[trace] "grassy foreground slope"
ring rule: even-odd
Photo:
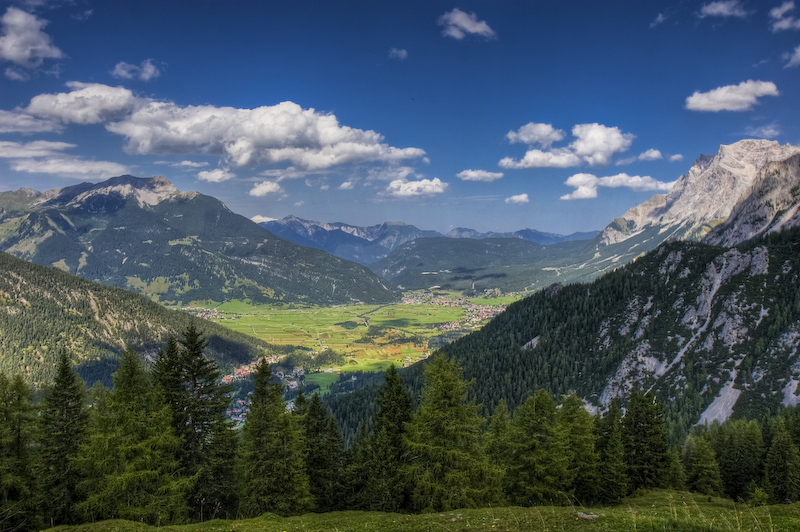
[[[632,497],[615,506],[595,508],[542,506],[526,508],[516,507],[469,509],[452,512],[415,515],[373,512],[336,512],[283,518],[270,513],[250,520],[216,520],[188,525],[152,527],[139,523],[117,520],[74,526],[62,526],[50,530],[62,532],[183,532],[340,532],[373,531],[412,532],[452,532],[480,530],[496,532],[571,531],[606,532],[629,531],[645,532],[652,531],[764,531],[775,532],[800,530],[800,504],[751,507],[728,500],[681,492],[657,490],[638,497]]]

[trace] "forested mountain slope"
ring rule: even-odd
[[[144,178],[122,176],[97,184],[87,183],[42,193],[27,189],[0,194],[0,249],[39,264],[53,266],[94,281],[137,291],[161,302],[189,302],[195,300],[251,299],[255,302],[299,302],[334,304],[359,302],[376,303],[392,301],[394,296],[381,280],[365,267],[332,256],[319,250],[303,247],[275,236],[248,219],[232,212],[217,199],[194,192],[180,192],[164,177]]]
[[[192,321],[210,342],[206,354],[224,368],[247,363],[268,353],[272,347],[261,341],[210,322],[200,321],[185,312],[170,310],[138,294],[88,281],[53,268],[44,267],[18,259],[0,251],[0,371],[8,375],[20,374],[37,387],[52,379],[60,351],[65,350],[78,364],[78,370],[89,385],[98,379],[110,386],[110,375],[116,368],[119,355],[128,343],[143,357],[151,360],[169,336],[178,337]]]
[[[694,423],[722,420],[739,413],[754,418],[781,405],[799,404],[800,362],[797,351],[800,326],[800,229],[792,229],[734,248],[723,248],[690,241],[664,243],[655,251],[588,284],[556,285],[514,304],[483,328],[441,349],[463,365],[465,378],[476,379],[472,394],[490,412],[502,397],[512,409],[540,387],[558,395],[574,391],[592,408],[604,409],[615,396],[624,399],[632,387],[654,390],[664,408],[672,435],[684,435]],[[422,368],[419,363],[403,371],[408,386],[419,391]],[[356,419],[343,397],[331,401],[340,420]]]

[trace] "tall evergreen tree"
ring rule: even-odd
[[[255,368],[254,389],[250,397],[250,403],[242,433],[242,442],[239,455],[241,478],[240,509],[245,516],[257,516],[269,511],[283,516],[304,514],[313,507],[307,473],[305,469],[303,441],[299,419],[287,411],[283,396],[283,385],[272,380],[270,365],[263,358]]]
[[[501,484],[505,493],[507,490],[508,478],[508,472],[512,469],[511,462],[513,453],[511,417],[505,399],[501,399],[496,406],[493,412],[487,429],[484,435],[486,453],[492,463],[496,464],[499,468],[501,476]]]
[[[662,412],[660,407],[651,394],[633,390],[631,394],[623,421],[623,442],[625,449],[625,460],[627,464],[630,491],[642,488],[662,487],[665,483],[668,466],[668,453],[667,436]]]
[[[581,503],[589,503],[597,500],[600,488],[599,477],[599,457],[595,449],[596,438],[591,415],[585,409],[582,400],[573,393],[565,397],[561,407],[557,410],[556,420],[560,437],[564,442],[567,460],[567,473],[565,478],[568,482],[567,490]]]
[[[512,441],[513,449],[512,469],[510,473],[510,498],[512,503],[527,506],[537,504],[566,502],[564,494],[569,488],[570,480],[568,476],[569,459],[566,448],[566,439],[559,434],[556,422],[556,404],[551,394],[545,390],[540,389],[515,410],[512,420]]]
[[[596,447],[600,461],[599,478],[599,498],[603,501],[609,503],[615,503],[626,495],[628,482],[625,454],[622,438],[622,414],[616,399],[612,399],[608,409],[602,418],[597,418],[597,432]]]
[[[342,437],[335,420],[323,404],[317,392],[310,400],[305,420],[306,470],[315,511],[320,512],[326,512],[341,509],[343,501],[341,495],[344,491],[343,478],[343,465],[344,453]]]
[[[39,420],[38,487],[39,502],[38,506],[46,524],[51,525],[70,524],[76,521],[75,505],[79,502],[78,484],[82,479],[80,472],[74,465],[87,434],[88,411],[84,403],[85,385],[81,378],[73,371],[72,364],[64,351],[61,352],[53,385],[44,393]]]
[[[686,440],[683,451],[683,461],[686,472],[687,486],[689,490],[708,495],[718,495],[722,487],[719,467],[717,463],[714,450],[707,436],[701,435],[699,436],[689,436]]]
[[[760,427],[756,420],[747,421],[743,420],[729,420],[719,428],[719,434],[715,441],[715,450],[719,466],[724,493],[735,500],[748,498],[751,493],[747,492],[762,479],[765,450]]]
[[[16,375],[10,382],[4,374],[0,373],[0,527],[5,530],[24,530],[33,529],[37,524],[33,499],[35,487],[33,478],[31,448],[35,415],[33,404],[33,391],[20,375]]]
[[[793,502],[800,500],[800,454],[789,433],[782,418],[778,417],[772,426],[772,441],[765,460],[765,475],[771,497],[776,503]]]
[[[164,349],[160,351],[154,366],[153,374],[156,382],[164,391],[164,400],[171,408],[173,428],[181,441],[182,449],[179,455],[182,476],[196,480],[188,496],[190,506],[196,519],[202,520],[224,515],[235,508],[237,491],[233,471],[235,459],[236,439],[233,429],[225,414],[230,401],[230,386],[220,383],[220,372],[215,362],[205,357],[203,352],[208,343],[196,326],[192,324],[184,331],[182,339],[168,341]]]
[[[411,418],[412,411],[410,398],[403,387],[401,378],[393,364],[384,375],[385,381],[378,393],[377,404],[379,409],[375,417],[374,433],[369,443],[369,472],[363,496],[367,510],[396,512],[403,506],[407,491],[403,481],[402,469],[406,456],[403,440],[406,425]]]
[[[469,386],[462,378],[461,368],[452,360],[439,354],[425,367],[424,382],[419,410],[408,424],[405,443],[409,453],[409,462],[406,468],[407,477],[412,484],[412,507],[417,510],[429,509],[439,511],[468,507],[476,507],[496,502],[499,497],[501,475],[499,469],[490,462],[481,441],[481,433],[485,420],[478,412],[478,406],[473,402],[467,402],[467,393]]]
[[[187,517],[186,492],[192,482],[178,476],[179,463],[177,459],[180,443],[173,430],[170,408],[164,402],[160,388],[154,388],[140,358],[129,347],[123,354],[119,368],[113,375],[114,389],[110,392],[103,393],[96,399],[90,419],[90,434],[76,462],[86,478],[81,484],[86,498],[77,507],[86,520],[119,518],[145,522],[156,525],[182,521]]]

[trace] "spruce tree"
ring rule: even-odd
[[[634,389],[631,394],[623,421],[623,440],[629,483],[629,488],[631,492],[641,488],[664,487],[669,464],[668,457],[667,435],[661,409],[650,393],[643,393]]]
[[[6,530],[26,530],[35,528],[37,523],[33,498],[35,488],[32,468],[33,464],[31,449],[34,428],[35,412],[33,405],[33,390],[18,373],[10,382],[5,375],[0,372],[0,526]]]
[[[160,388],[154,388],[140,359],[129,347],[123,354],[119,369],[113,375],[114,388],[111,392],[101,393],[96,399],[90,420],[90,434],[76,462],[86,478],[81,485],[86,499],[77,506],[84,519],[93,520],[119,518],[159,525],[183,521],[188,513],[185,497],[191,482],[178,476],[180,443],[172,428],[170,408],[164,403]]]
[[[78,485],[83,478],[74,464],[87,435],[88,412],[84,403],[85,386],[81,378],[73,371],[71,362],[65,352],[61,352],[53,385],[44,393],[39,420],[38,484],[39,510],[46,524],[51,526],[74,523],[76,519],[75,505],[80,502]]]
[[[478,412],[478,406],[473,402],[467,402],[467,392],[470,385],[463,380],[461,368],[452,360],[439,354],[424,369],[424,382],[419,409],[407,426],[405,441],[409,454],[409,462],[406,468],[407,477],[412,484],[411,502],[414,509],[442,511],[468,507],[477,507],[496,502],[499,498],[501,476],[499,468],[490,462],[481,441],[481,433],[485,420]]]
[[[613,398],[608,409],[603,417],[596,420],[597,433],[596,446],[600,462],[599,477],[599,499],[607,503],[616,503],[627,494],[628,479],[624,448],[622,438],[622,416],[617,400]]]
[[[501,476],[501,483],[503,491],[506,492],[508,487],[508,472],[512,467],[511,463],[513,456],[513,447],[511,439],[511,432],[512,430],[511,419],[505,399],[501,399],[496,406],[493,412],[487,429],[484,435],[485,445],[487,455],[492,463],[496,464],[499,468]]]
[[[255,368],[254,389],[250,396],[250,404],[242,432],[242,442],[239,455],[239,465],[241,476],[240,508],[243,515],[253,517],[269,512],[285,516],[303,514],[311,509],[312,501],[307,474],[305,469],[303,441],[299,419],[287,411],[283,396],[283,385],[272,380],[270,365],[263,358]]]
[[[800,500],[800,454],[789,433],[782,418],[778,417],[772,426],[772,441],[765,460],[765,475],[772,500],[777,503],[794,502]]]
[[[746,499],[750,496],[749,490],[762,479],[765,450],[760,427],[757,421],[732,420],[726,422],[720,427],[715,449],[720,471],[724,494],[733,499]]]
[[[568,482],[567,491],[581,503],[587,504],[595,501],[598,497],[600,487],[599,480],[599,457],[595,449],[596,438],[591,415],[585,409],[582,400],[573,393],[565,397],[561,407],[557,410],[556,420],[560,437],[564,440],[567,460],[567,473],[565,478]]]
[[[305,422],[306,470],[315,511],[320,512],[326,512],[341,509],[343,501],[341,495],[344,491],[343,478],[343,465],[344,453],[342,437],[335,420],[323,404],[318,393],[314,393],[309,404]]]
[[[181,475],[196,482],[187,497],[195,519],[202,520],[227,515],[235,509],[237,491],[233,471],[233,465],[235,461],[236,439],[231,423],[226,419],[226,411],[230,401],[230,386],[220,383],[221,374],[215,362],[205,357],[204,352],[208,342],[192,323],[177,341],[170,339],[164,349],[160,351],[154,366],[153,374],[156,384],[161,386],[164,393],[164,402],[170,406],[173,426],[181,442],[181,451],[178,456],[181,467]]]
[[[412,411],[410,398],[403,387],[401,378],[394,365],[391,365],[384,376],[385,381],[378,393],[377,404],[379,409],[375,417],[374,433],[369,443],[369,471],[363,497],[368,509],[378,511],[396,512],[403,506],[407,490],[403,482],[402,469],[406,454],[403,439],[406,424],[410,420]]]
[[[708,438],[703,435],[698,436],[689,436],[684,444],[683,461],[686,472],[688,489],[705,495],[719,495],[722,486],[719,468],[713,448]]]
[[[567,440],[559,433],[556,422],[556,405],[551,393],[540,389],[515,410],[512,420],[512,442],[514,456],[510,473],[510,499],[513,504],[528,506],[538,504],[567,502],[563,494],[569,489],[570,480],[568,476],[569,459],[566,447]]]

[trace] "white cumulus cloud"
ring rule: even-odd
[[[547,149],[555,142],[563,140],[566,132],[554,128],[551,124],[539,123],[535,123],[531,122],[521,127],[516,131],[510,131],[507,135],[507,139],[512,143],[524,143],[530,145],[538,145]]]
[[[675,182],[661,182],[649,176],[631,176],[625,173],[604,177],[598,177],[592,174],[584,173],[580,173],[567,178],[565,184],[576,189],[572,193],[561,196],[561,200],[586,199],[596,198],[598,193],[597,189],[600,187],[617,188],[623,187],[630,188],[637,191],[669,191]]]
[[[249,195],[257,197],[261,197],[265,196],[269,194],[282,193],[282,189],[278,183],[270,181],[264,181],[258,184],[257,184],[250,190]]]
[[[623,133],[618,127],[610,127],[595,123],[590,124],[581,124],[573,127],[572,134],[576,139],[570,146],[576,155],[581,156],[592,166],[602,166],[607,164],[614,153],[625,151],[629,148],[635,136],[628,133]]]
[[[111,73],[113,77],[120,79],[138,79],[142,81],[149,81],[160,76],[160,71],[151,59],[146,59],[139,65],[135,65],[124,62],[119,62]]]
[[[408,54],[407,50],[392,47],[389,51],[389,58],[397,60],[402,61],[408,58]]]
[[[686,98],[686,108],[690,110],[715,112],[724,110],[731,111],[743,111],[748,110],[758,103],[758,98],[765,96],[779,96],[776,85],[772,82],[748,80],[737,85],[722,86],[705,93],[697,92]]]
[[[476,13],[467,13],[455,7],[453,10],[446,13],[441,16],[438,21],[438,25],[443,26],[442,35],[460,40],[464,39],[467,35],[474,35],[488,39],[496,38],[496,33],[489,26],[486,22],[478,19]]]
[[[520,160],[509,157],[504,158],[499,162],[499,166],[513,169],[546,167],[561,168],[576,166],[585,163],[595,166],[605,166],[615,153],[626,151],[630,146],[635,136],[629,133],[624,133],[617,127],[610,127],[596,123],[575,125],[572,129],[572,134],[575,140],[566,147],[551,147],[552,143],[562,139],[564,135],[563,131],[554,129],[551,125],[530,123],[515,132],[510,132],[506,137],[512,142],[524,142],[528,144],[538,144],[546,149],[530,148]]]
[[[683,160],[683,158],[684,158],[682,154],[674,154],[669,157],[669,161],[671,162],[675,162]]]
[[[510,204],[525,204],[529,203],[529,198],[527,192],[522,194],[514,195],[505,199],[505,203]]]
[[[457,176],[461,179],[467,181],[476,181],[491,182],[501,178],[505,175],[501,172],[491,172],[483,170],[475,170],[469,169],[458,173]]]
[[[131,153],[199,153],[220,155],[235,166],[249,166],[278,163],[290,163],[304,170],[318,170],[349,163],[376,162],[390,163],[423,156],[425,151],[417,148],[395,148],[384,143],[382,135],[370,130],[361,130],[340,125],[334,115],[318,113],[313,109],[303,109],[292,101],[251,109],[239,109],[228,107],[198,106],[181,107],[173,103],[152,101],[121,120],[108,124],[108,130],[129,138],[125,149]]]
[[[134,110],[137,106],[142,104],[143,100],[136,98],[130,90],[120,87],[113,87],[101,84],[92,83],[68,82],[67,86],[73,90],[67,93],[43,94],[33,97],[29,105],[25,110],[29,114],[45,119],[58,120],[63,123],[92,124],[104,123],[114,119],[121,118]]]
[[[354,188],[355,184],[353,181],[344,181],[338,188],[341,190],[351,190]]]
[[[42,31],[48,22],[11,5],[0,20],[0,59],[13,63],[17,68],[10,68],[6,70],[6,76],[15,80],[25,80],[28,76],[26,72],[18,70],[32,71],[40,67],[45,59],[57,59],[63,57],[63,52],[52,44],[50,36]]]
[[[218,168],[217,169],[206,171],[202,171],[197,174],[198,179],[209,182],[217,183],[226,181],[232,179],[236,177],[236,175],[226,169]]]
[[[749,14],[744,8],[739,0],[721,0],[702,5],[699,15],[700,18],[711,17],[723,17],[746,18]]]
[[[442,182],[438,177],[431,180],[427,179],[423,179],[416,181],[409,181],[402,179],[398,179],[391,182],[386,190],[392,195],[399,197],[408,197],[438,194],[444,192],[449,184]]]
[[[277,220],[274,218],[261,215],[256,215],[250,218],[250,220],[258,224]]]

